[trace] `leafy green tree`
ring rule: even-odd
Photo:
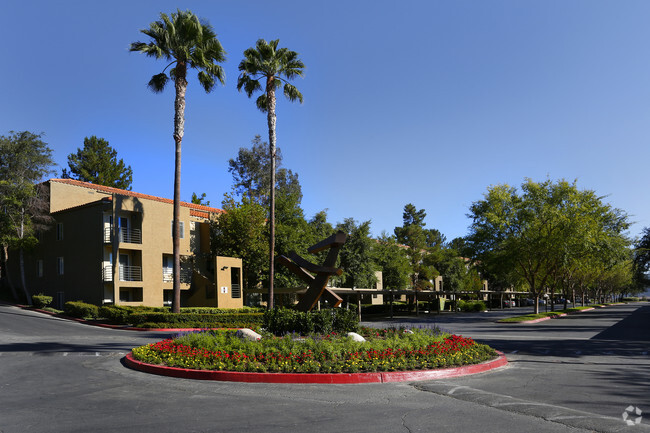
[[[635,243],[634,258],[634,269],[633,267],[635,283],[638,291],[644,291],[650,284],[650,279],[649,275],[650,269],[650,227],[645,227],[643,230],[643,236]]]
[[[117,160],[117,151],[110,146],[108,141],[102,138],[91,136],[84,139],[84,149],[78,148],[76,153],[68,155],[68,163],[69,171],[64,168],[62,172],[62,178],[71,178],[86,182],[127,190],[131,190],[132,178],[132,171],[131,166],[126,166],[122,159]]]
[[[406,288],[410,282],[411,267],[404,247],[398,244],[394,236],[390,236],[386,233],[382,233],[373,248],[373,253],[374,261],[379,269],[382,271],[383,287],[388,290],[401,290]]]
[[[343,287],[354,288],[371,288],[377,281],[375,274],[376,267],[373,260],[373,247],[375,242],[370,238],[370,221],[358,223],[352,218],[346,218],[343,222],[338,224],[336,228],[348,234],[346,242],[341,249],[339,254],[340,266],[343,270],[342,279],[341,283]]]
[[[206,193],[202,193],[200,197],[194,192],[193,191],[191,199],[191,203],[200,205],[205,206],[210,206],[210,201],[206,199]]]
[[[299,100],[302,104],[303,99],[302,94],[288,81],[298,76],[303,76],[304,64],[299,58],[297,53],[286,48],[278,48],[279,40],[273,40],[267,43],[264,39],[258,39],[255,48],[250,48],[244,51],[244,58],[239,65],[240,74],[237,85],[239,91],[244,89],[249,98],[258,91],[264,92],[256,100],[257,108],[266,113],[269,135],[270,172],[271,176],[269,186],[270,191],[269,200],[270,215],[269,220],[270,231],[269,250],[270,263],[269,270],[269,309],[273,309],[274,260],[275,248],[275,218],[276,132],[276,90],[283,85],[284,95],[291,101]],[[263,91],[261,81],[263,81],[265,86]]]
[[[599,276],[598,283],[598,291],[596,295],[596,299],[603,299],[610,296],[612,299],[623,294],[634,291],[633,262],[631,258],[620,261],[607,269]]]
[[[308,247],[312,245],[311,241],[311,228],[306,220],[304,216],[304,212],[300,205],[299,197],[294,194],[280,193],[279,190],[276,199],[276,237],[275,250],[277,255],[287,255],[294,251],[306,259],[316,262],[314,258],[307,251]],[[305,284],[284,266],[277,266],[274,272],[275,283],[282,287],[297,287]],[[267,240],[270,236],[270,225],[267,223]],[[269,280],[265,278],[264,283],[268,285],[270,284]]]
[[[424,229],[426,213],[424,209],[419,210],[412,204],[407,204],[404,209],[403,216],[403,226],[394,229],[397,242],[408,247],[406,252],[411,268],[411,284],[414,289],[420,290],[425,289],[431,286],[430,280],[436,277],[438,273],[434,265],[436,257],[430,255],[429,247],[435,247],[441,244],[437,242],[442,239],[439,232]]]
[[[23,291],[27,303],[31,305],[31,297],[25,280],[24,252],[34,247],[38,243],[36,232],[48,228],[51,218],[49,214],[49,202],[47,198],[47,188],[37,183],[52,172],[53,161],[51,148],[42,140],[42,134],[34,134],[28,131],[18,132],[10,131],[9,136],[0,136],[0,222],[0,241],[3,247],[3,256],[5,273],[15,298],[17,296],[6,267],[10,249],[17,249],[19,254],[20,273]]]
[[[465,238],[461,237],[457,237],[448,242],[446,246],[449,248],[456,250],[460,256],[465,257],[469,256],[467,249],[467,243]]]
[[[240,148],[236,159],[229,159],[229,166],[228,170],[232,175],[234,184],[234,192],[240,195],[247,194],[249,198],[263,205],[268,207],[270,200],[270,186],[271,178],[270,173],[271,162],[268,143],[262,141],[260,136],[256,135],[252,141],[251,149]],[[288,169],[282,167],[282,155],[280,147],[276,147],[276,196],[283,195],[294,195],[300,204],[302,193],[297,174]]]
[[[572,263],[606,249],[610,246],[626,242],[624,232],[629,224],[624,213],[604,203],[593,191],[579,190],[575,184],[562,180],[555,182],[548,180],[538,183],[529,179],[521,185],[521,192],[507,185],[498,185],[489,188],[483,199],[472,204],[469,215],[472,220],[468,244],[475,258],[490,270],[493,275],[506,276],[514,283],[525,281],[531,294],[537,299],[557,281],[557,276]],[[535,302],[535,311],[538,312],[538,302]]]
[[[180,209],[181,145],[184,133],[187,80],[187,69],[193,68],[198,70],[198,80],[207,94],[213,89],[217,81],[224,83],[224,72],[219,63],[225,61],[225,52],[212,28],[207,22],[203,22],[191,12],[178,10],[170,16],[160,13],[161,20],[151,23],[149,28],[140,31],[150,38],[150,42],[135,42],[131,44],[130,51],[136,51],[157,59],[163,59],[169,63],[162,72],[152,77],[148,84],[149,89],[157,93],[162,92],[170,79],[175,83],[174,120],[175,164],[173,211],[173,293],[172,312],[180,313],[180,233],[179,229]],[[164,71],[173,65],[168,76]]]
[[[308,222],[310,229],[311,234],[311,238],[309,242],[310,246],[320,241],[325,239],[335,233],[334,227],[327,220],[327,210],[322,210],[314,215],[314,217]]]
[[[460,291],[465,290],[464,284],[464,279],[467,267],[465,261],[459,256],[457,251],[453,249],[445,249],[442,255],[442,259],[437,264],[437,268],[443,278],[445,290],[456,291]]]
[[[243,283],[245,289],[254,287],[260,284],[263,276],[267,270],[268,244],[266,240],[265,226],[266,210],[260,205],[252,201],[245,195],[239,203],[232,196],[226,195],[222,203],[222,207],[225,212],[221,214],[211,223],[212,253],[216,255],[242,258],[243,266]]]
[[[275,252],[286,255],[293,251],[308,259],[318,262],[307,254],[307,248],[323,238],[315,240],[313,229],[306,220],[300,204],[302,199],[302,193],[297,174],[288,169],[276,167],[275,210],[276,232]],[[239,148],[237,158],[229,160],[229,170],[233,177],[233,192],[249,202],[254,203],[267,209],[267,219],[268,214],[270,175],[270,154],[266,143],[261,141],[260,136],[256,136],[252,141],[252,148]],[[274,271],[274,284],[278,284],[282,287],[295,287],[303,285],[302,281],[286,268],[279,265]],[[269,273],[259,278],[256,283],[268,287],[269,283]],[[270,229],[269,224],[265,224],[262,234],[269,245]],[[282,158],[278,147],[276,159],[280,166]],[[255,274],[261,269],[268,271],[268,263],[264,267],[254,270]],[[323,216],[326,224],[326,213]]]

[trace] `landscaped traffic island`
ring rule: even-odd
[[[346,334],[331,333],[324,335],[299,336],[290,334],[282,337],[266,334],[257,342],[244,339],[234,330],[219,330],[187,333],[167,340],[133,349],[130,359],[141,363],[179,369],[224,372],[314,374],[344,374],[394,372],[409,372],[450,368],[478,364],[497,359],[500,355],[489,346],[477,343],[470,339],[429,329],[416,330],[362,328],[359,333],[367,341],[356,341]]]

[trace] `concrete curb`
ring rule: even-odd
[[[595,310],[596,307],[591,307],[585,309],[571,312],[567,313],[563,313],[552,316],[548,316],[536,319],[526,321],[516,322],[504,322],[496,321],[496,323],[507,324],[533,324],[552,319],[557,319],[568,315],[577,314],[589,311]],[[623,304],[613,304],[611,305],[601,305],[597,307],[598,308],[605,308],[609,306],[618,305],[625,305]]]
[[[498,358],[478,364],[435,370],[357,373],[275,373],[235,372],[225,371],[197,370],[162,366],[144,363],[134,359],[131,352],[124,359],[125,365],[133,369],[147,373],[187,379],[224,381],[233,382],[266,383],[317,384],[355,384],[418,381],[448,378],[480,373],[506,366],[508,361],[502,352],[498,352]]]

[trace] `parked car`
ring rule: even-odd
[[[515,307],[515,301],[513,300],[504,300],[503,302],[503,306],[508,308]]]

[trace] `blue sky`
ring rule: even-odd
[[[188,90],[182,169],[182,198],[189,201],[192,192],[205,193],[216,207],[233,183],[226,163],[257,134],[266,136],[266,119],[250,99],[235,89],[242,52],[259,38],[280,39],[280,45],[299,52],[306,67],[305,77],[294,82],[304,95],[304,105],[280,100],[277,109],[277,135],[285,166],[298,173],[304,196],[302,205],[308,218],[325,208],[333,224],[350,216],[360,221],[371,220],[374,235],[401,225],[403,207],[407,202],[427,211],[427,228],[437,228],[449,239],[467,234],[469,205],[480,198],[490,184],[520,185],[525,179],[577,179],[579,188],[592,189],[631,215],[633,237],[650,224],[650,200],[647,180],[650,155],[650,2],[582,0],[504,1],[256,1],[18,1],[3,1],[3,24],[0,28],[1,83],[0,134],[24,130],[45,133],[45,139],[54,150],[58,174],[87,135],[105,137],[134,172],[133,191],[171,198],[173,189],[173,87],[154,95],[145,84],[167,64],[127,50],[131,42],[148,40],[140,31],[164,13],[186,8],[210,22],[227,52],[226,84],[206,96],[192,73]]]

